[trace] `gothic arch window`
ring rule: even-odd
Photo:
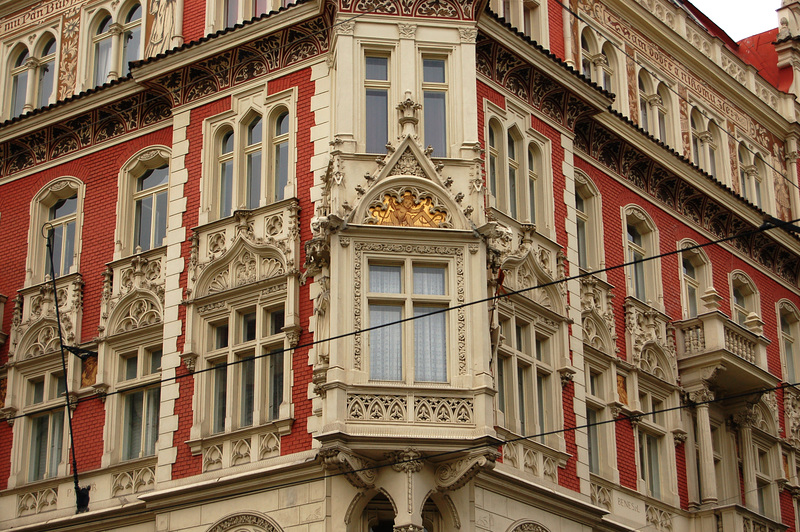
[[[234,211],[241,209],[254,210],[283,200],[294,195],[294,143],[295,121],[292,114],[294,94],[291,90],[268,97],[266,102],[252,92],[234,98],[234,110],[218,115],[207,120],[205,138],[209,140],[206,158],[208,166],[213,169],[208,178],[204,179],[201,218],[201,224],[231,216]]]
[[[42,282],[49,276],[61,277],[79,271],[80,239],[83,215],[83,203],[85,192],[85,185],[79,180],[72,177],[64,177],[51,182],[40,190],[31,202],[31,223],[28,236],[29,248],[26,280],[28,285]],[[53,262],[52,268],[47,250],[47,237],[52,238]]]
[[[580,42],[581,46],[581,72],[583,76],[593,81],[596,81],[595,70],[594,64],[597,47],[591,28],[587,27],[581,32]]]
[[[738,151],[739,177],[739,190],[742,197],[754,204],[759,208],[766,209],[765,205],[769,197],[767,182],[767,174],[766,165],[760,153],[754,153],[742,142],[739,146]]]
[[[170,152],[166,147],[152,146],[139,151],[122,166],[119,175],[115,259],[161,247],[165,243],[168,209],[168,197]]]

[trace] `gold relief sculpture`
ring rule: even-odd
[[[627,388],[626,377],[621,375],[617,375],[617,390],[619,397],[620,402],[628,406],[628,397]]]
[[[375,206],[370,208],[370,213],[376,225],[400,226],[409,227],[437,227],[446,222],[447,213],[439,208],[433,208],[433,201],[431,197],[422,198],[419,202],[411,191],[405,191],[400,202],[391,194],[384,194],[382,206]]]
[[[83,360],[81,371],[81,382],[80,387],[83,388],[93,385],[96,381],[97,367],[97,357],[91,356]]]

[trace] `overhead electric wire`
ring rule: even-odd
[[[339,334],[327,338],[300,343],[293,347],[286,348],[222,363],[159,380],[152,380],[101,394],[103,397],[130,392],[136,389],[147,388],[159,383],[163,384],[211,371],[221,367],[233,366],[255,360],[288,353],[316,345],[339,340],[375,330],[405,323],[436,314],[440,314],[498,300],[531,291],[557,285],[561,283],[588,277],[641,263],[647,262],[722,243],[739,238],[749,236],[773,229],[789,228],[800,222],[800,218],[790,221],[778,221],[766,223],[755,229],[726,237],[647,257],[581,273],[529,287],[512,290],[505,290],[500,294],[434,310],[424,315],[412,316],[389,322]],[[33,412],[20,414],[5,419],[11,420],[41,413],[43,409]],[[72,401],[72,405],[96,399],[97,395],[92,395]],[[178,367],[169,369],[177,371]]]
[[[608,39],[603,36],[606,42],[618,50],[626,57],[630,59],[636,64],[650,75],[658,79],[664,75],[659,73],[653,72],[649,67],[638,60],[632,55],[627,52],[612,40]],[[560,0],[556,0],[566,11],[593,31],[602,35],[593,25],[589,23],[567,5]],[[721,127],[717,124],[717,129],[735,141],[738,146],[742,146],[753,156],[762,154],[756,152],[747,147],[745,143],[741,143],[734,135],[725,128]],[[800,185],[794,182],[782,171],[769,164],[762,156],[761,158],[762,162],[794,187],[800,190]],[[688,99],[680,95],[677,90],[673,89],[669,84],[663,83],[667,90],[675,94],[679,99],[683,101],[692,108],[696,106],[691,103]],[[592,81],[591,78],[586,78],[580,70],[573,69],[583,77]],[[680,153],[665,142],[661,141],[666,146],[676,151],[676,153]],[[707,171],[701,168],[697,164],[692,161],[693,164],[705,172]],[[650,136],[655,138],[649,131],[643,130]],[[716,180],[722,182],[715,176],[713,176]],[[642,128],[637,123],[637,127]],[[626,115],[622,115],[629,119]]]
[[[796,388],[800,383],[784,383],[777,386],[729,395],[704,401],[690,402],[677,406],[624,415],[606,420],[580,425],[575,425],[559,429],[506,439],[497,438],[489,444],[481,444],[428,454],[414,458],[379,461],[361,468],[344,470],[275,484],[261,486],[236,492],[232,495],[229,489],[215,496],[199,498],[203,504],[222,499],[238,498],[254,494],[308,483],[360,472],[370,471],[401,464],[441,458],[471,451],[488,449],[497,445],[501,445],[584,429],[595,426],[606,425],[626,420],[630,421],[655,414],[681,410],[702,405],[708,405],[743,398],[787,388]],[[50,530],[80,526],[99,521],[109,522],[114,519],[106,510],[104,514],[91,518],[72,519],[61,526],[52,520],[48,522]],[[125,511],[124,519],[128,519],[133,516],[152,513],[156,510],[143,509],[136,511],[119,507],[119,511]],[[158,506],[158,513],[175,508],[185,507],[191,503],[182,502]]]

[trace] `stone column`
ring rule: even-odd
[[[111,58],[108,77],[105,82],[109,82],[118,79],[121,68],[121,52],[120,48],[122,40],[123,27],[120,23],[115,23],[110,26],[109,30],[112,36]]]
[[[27,75],[28,79],[26,88],[25,101],[23,108],[23,114],[32,111],[35,107],[34,103],[35,95],[35,91],[38,84],[38,80],[36,74],[39,61],[34,58],[29,58],[26,62]]]
[[[758,511],[758,505],[757,482],[755,472],[755,465],[754,446],[752,436],[752,426],[755,421],[755,416],[752,408],[747,407],[745,411],[739,413],[734,416],[734,421],[739,427],[740,448],[742,455],[742,463],[744,480],[745,502],[746,507],[754,511]]]
[[[714,393],[705,387],[700,390],[691,393],[690,397],[693,402],[700,403],[695,406],[696,416],[696,437],[699,448],[699,461],[697,465],[701,480],[701,491],[700,495],[702,504],[716,503],[718,499],[717,494],[716,477],[714,465],[713,447],[710,422],[708,401],[714,400]]]

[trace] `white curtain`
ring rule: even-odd
[[[423,295],[445,295],[445,271],[443,267],[427,267],[415,266],[413,269],[413,274],[414,294]]]
[[[145,434],[144,443],[145,447],[143,456],[151,456],[155,454],[155,445],[158,437],[160,398],[160,388],[153,388],[146,391],[147,402],[146,407]]]
[[[442,308],[423,305],[414,305],[414,312],[414,336],[415,368],[415,381],[442,382],[447,381],[446,360],[446,334],[445,313],[430,314]]]
[[[401,293],[402,287],[401,276],[402,278],[402,270],[400,266],[370,265],[370,274],[369,291],[375,293],[392,293],[396,294]]]
[[[402,306],[380,305],[374,304],[369,306],[370,318],[370,327],[391,323],[395,324],[370,331],[369,335],[370,349],[370,378],[376,380],[402,380],[402,329],[400,324],[396,322],[402,318]]]
[[[133,459],[141,456],[141,444],[143,392],[135,392],[125,396],[125,437],[123,443],[123,459]]]

